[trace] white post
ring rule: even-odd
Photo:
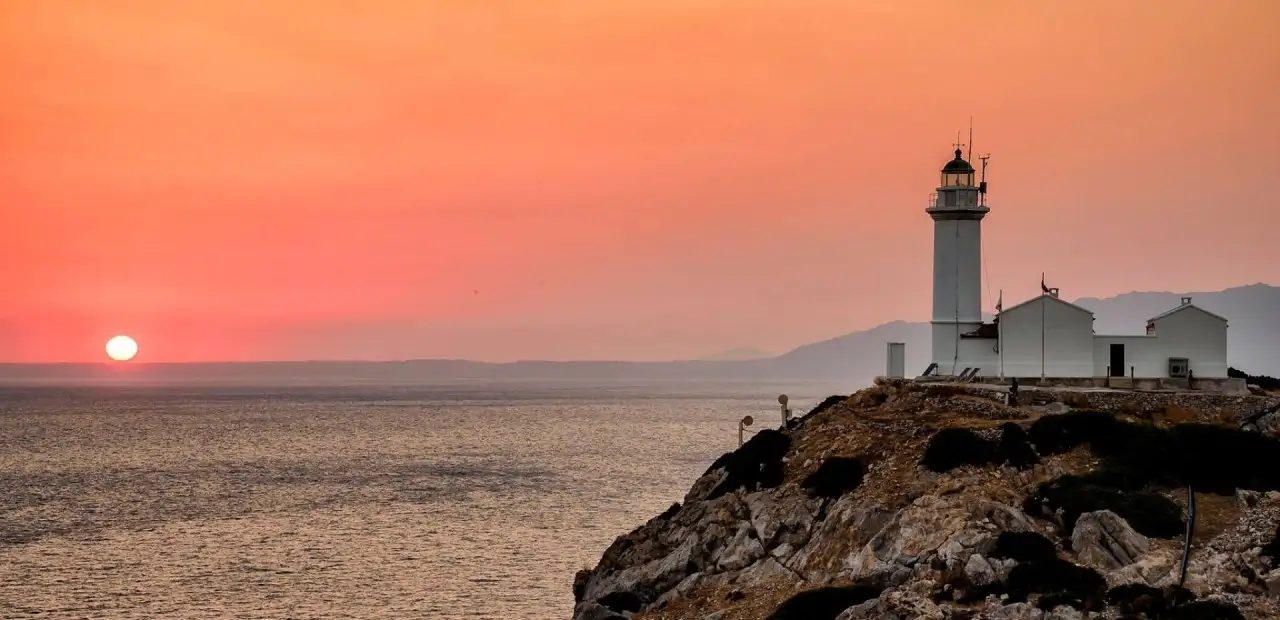
[[[1041,369],[1041,382],[1043,383],[1045,379],[1045,310],[1046,300],[1042,298],[1040,302],[1042,310],[1041,315],[1041,356],[1042,360]]]
[[[782,427],[784,430],[787,426],[788,418],[788,409],[787,407],[788,399],[787,395],[783,394],[778,397],[781,410]]]
[[[997,315],[996,320],[997,320],[998,338],[999,360],[999,375],[1002,382],[1004,378],[1003,359],[1004,351],[1002,337],[1002,321],[999,320],[999,315]]]

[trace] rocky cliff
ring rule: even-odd
[[[1260,396],[1207,399],[1202,410],[1190,396],[1174,405],[1148,396],[1115,400],[1115,411],[1073,410],[1063,399],[1088,408],[1089,398],[1037,397],[1038,406],[1007,407],[1001,393],[978,388],[883,381],[850,397],[833,397],[786,429],[761,431],[739,449],[716,460],[679,503],[613,543],[596,566],[575,576],[575,619],[760,620],[1052,618],[1280,618],[1280,441],[1271,438],[1280,397]],[[1194,542],[1183,580],[1182,561],[1190,489],[1194,489]]]

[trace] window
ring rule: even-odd
[[[945,200],[945,206],[949,207],[953,207],[957,206],[957,196],[956,192],[952,191],[944,192]]]
[[[946,187],[957,186],[971,187],[974,186],[974,173],[961,173],[949,172],[942,175],[942,186]]]

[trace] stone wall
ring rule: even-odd
[[[1225,393],[1235,395],[1245,395],[1249,393],[1245,380],[1236,378],[1197,378],[1193,380],[1172,378],[1122,378],[1131,382],[1134,389],[1145,390],[1187,390]],[[1038,377],[1017,377],[1021,387],[1039,386],[1077,388],[1094,388],[1101,389],[1109,387],[1108,377],[1047,377],[1042,379]],[[1011,381],[1012,377],[979,377],[971,383],[998,385],[1008,385]],[[925,382],[951,382],[954,378],[946,377],[923,377],[914,380]]]
[[[1074,409],[1090,409],[1145,417],[1179,411],[1197,414],[1197,418],[1218,420],[1241,419],[1280,404],[1280,396],[1267,397],[1248,395],[1241,396],[1212,392],[1150,392],[1119,390],[1091,390],[1075,391],[1033,387],[1020,389],[1019,402],[1026,405],[1060,402]]]
[[[1072,409],[1105,411],[1143,417],[1170,414],[1179,414],[1203,421],[1240,420],[1280,405],[1280,395],[1261,396],[1250,394],[1246,389],[1242,394],[1203,390],[1185,391],[1142,391],[1140,384],[1137,390],[1099,389],[1092,385],[1037,385],[1037,380],[1020,381],[1018,405],[1029,406],[1044,406],[1059,402]],[[988,383],[954,383],[880,378],[875,381],[878,386],[900,390],[911,390],[911,385],[915,385],[917,390],[934,391],[940,394],[965,394],[1004,403],[1007,397],[1007,386]],[[1085,378],[1070,381],[1090,381]],[[1197,388],[1202,380],[1196,380]]]

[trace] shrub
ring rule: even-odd
[[[1075,594],[1068,592],[1053,592],[1041,595],[1036,604],[1037,608],[1044,611],[1051,611],[1056,608],[1063,605],[1079,609],[1085,607],[1085,600],[1081,597]]]
[[[1027,433],[1017,424],[1009,422],[1001,425],[1001,436],[996,451],[997,460],[1021,470],[1029,469],[1040,461],[1039,457],[1030,442]]]
[[[1280,568],[1280,526],[1278,526],[1272,540],[1262,547],[1261,556],[1271,559],[1270,565],[1271,569]]]
[[[1114,488],[1092,484],[1088,478],[1071,476],[1066,476],[1041,485],[1024,503],[1024,511],[1033,516],[1044,518],[1062,509],[1062,526],[1065,532],[1071,533],[1080,514],[1100,510],[1110,510],[1125,520],[1137,531],[1147,536],[1161,538],[1171,538],[1183,535],[1185,528],[1181,509],[1177,504],[1160,494],[1140,491],[1121,491]]]
[[[614,591],[598,599],[596,602],[604,607],[617,612],[627,612],[636,613],[644,606],[644,602],[634,593],[626,591]]]
[[[783,479],[783,465],[782,460],[790,446],[790,436],[773,429],[766,429],[757,433],[735,451],[723,455],[712,464],[707,473],[722,468],[727,472],[726,478],[708,494],[707,499],[712,499],[740,489],[752,491],[764,488],[772,488],[780,485]]]
[[[865,465],[861,459],[854,457],[829,457],[822,462],[818,469],[805,478],[801,485],[815,497],[837,499],[845,494],[858,488],[862,483],[865,473]]]
[[[799,592],[782,603],[766,620],[833,620],[847,608],[878,597],[881,589],[866,585],[854,585],[841,587],[826,587]]]
[[[1081,445],[1089,445],[1091,453],[1103,459],[1105,470],[1121,471],[1133,481],[1125,487],[1137,489],[1149,485],[1174,486],[1190,485],[1200,491],[1232,495],[1237,488],[1265,491],[1280,490],[1280,442],[1260,434],[1208,424],[1180,424],[1167,430],[1147,424],[1126,422],[1104,413],[1085,411],[1041,418],[1031,425],[1029,436],[1039,454],[1059,454]]]
[[[1280,442],[1260,434],[1206,424],[1182,424],[1167,431],[1178,457],[1176,470],[1183,482],[1197,489],[1220,494],[1233,494],[1238,487],[1263,491],[1280,489]]]
[[[965,394],[967,393],[965,389],[959,386],[942,384],[944,385],[931,385],[926,388],[924,394],[924,398],[949,398]]]
[[[1176,608],[1171,616],[1171,620],[1245,620],[1243,616],[1236,606],[1226,602],[1213,600],[1201,600],[1182,605]]]
[[[1262,375],[1254,376],[1234,368],[1228,368],[1228,377],[1234,378],[1244,379],[1247,384],[1255,385],[1265,390],[1272,391],[1280,391],[1280,379],[1273,377]]]
[[[1094,411],[1077,411],[1058,415],[1041,417],[1031,425],[1029,433],[1030,440],[1040,455],[1053,455],[1065,453],[1078,446],[1097,441],[1103,441],[1114,432],[1119,423],[1113,415]]]
[[[1017,602],[1025,601],[1030,594],[1050,595],[1057,604],[1069,604],[1078,608],[1092,609],[1098,607],[1104,593],[1106,584],[1104,579],[1097,571],[1056,558],[1047,560],[1017,564],[1010,573],[1007,584],[1010,601]]]
[[[1121,613],[1132,614],[1144,614],[1149,617],[1157,618],[1166,616],[1168,611],[1180,603],[1195,600],[1195,595],[1184,588],[1159,589],[1142,583],[1130,583],[1111,588],[1106,594],[1107,602],[1118,608]]]
[[[1021,562],[1049,561],[1057,558],[1056,546],[1048,539],[1042,535],[1034,532],[1012,532],[1004,531],[999,534],[990,557],[1015,560]]]
[[[922,464],[931,471],[942,473],[963,465],[974,465],[981,466],[996,462],[996,446],[991,442],[982,438],[970,429],[958,428],[946,428],[934,434],[927,446],[922,459]]]
[[[835,406],[844,402],[850,397],[846,395],[831,395],[826,398],[804,416],[805,418],[820,414]]]
[[[1164,594],[1161,590],[1145,584],[1132,583],[1118,586],[1110,589],[1106,594],[1106,601],[1115,606],[1123,613],[1151,615],[1167,608],[1164,602]]]

